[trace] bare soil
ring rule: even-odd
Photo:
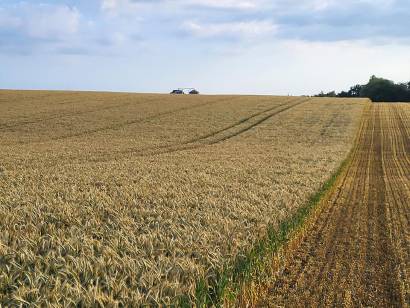
[[[359,134],[350,165],[332,192],[328,202],[320,207],[320,211],[313,220],[294,251],[290,252],[269,289],[268,296],[259,302],[259,306],[314,307],[362,307],[410,307],[410,162],[409,113],[410,105],[402,104],[373,104],[366,112]]]

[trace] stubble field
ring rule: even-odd
[[[320,206],[316,216],[312,220],[293,249],[287,251],[284,263],[270,280],[269,287],[261,294],[255,306],[265,307],[269,306],[306,307],[409,307],[410,303],[410,131],[410,104],[390,103],[368,105],[359,133],[357,144],[354,149],[351,162],[330,195],[328,201]]]
[[[0,304],[7,305],[26,303],[64,305],[152,304],[171,303],[180,295],[195,296],[195,285],[199,278],[211,278],[221,267],[264,235],[269,224],[276,225],[299,209],[341,163],[352,147],[366,100],[320,99],[293,97],[251,96],[180,96],[116,93],[0,91]]]

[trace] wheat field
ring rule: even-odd
[[[0,305],[62,305],[97,306],[173,304],[181,294],[195,298],[195,285],[199,278],[211,279],[222,266],[265,234],[268,225],[274,226],[294,213],[343,161],[352,147],[367,100],[268,96],[179,96],[149,94],[29,91],[0,91]]]

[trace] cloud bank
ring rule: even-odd
[[[72,74],[50,71],[48,76],[54,76],[53,83],[44,81],[44,87],[68,87],[72,85],[87,85],[91,88],[101,89],[114,84],[113,77],[119,80],[115,89],[155,90],[169,88],[172,84],[198,82],[210,89],[222,88],[221,84],[228,85],[227,78],[231,75],[240,80],[225,89],[241,89],[240,84],[250,84],[249,75],[257,76],[258,83],[252,85],[252,89],[259,89],[259,85],[267,88],[274,74],[283,75],[285,71],[294,73],[299,70],[299,78],[312,77],[307,69],[326,72],[336,71],[344,76],[343,82],[335,73],[329,80],[339,84],[343,88],[355,82],[365,82],[368,74],[382,74],[389,71],[382,63],[389,64],[392,75],[385,77],[410,79],[399,71],[410,71],[406,66],[410,61],[405,51],[410,43],[410,2],[405,0],[175,0],[2,0],[0,4],[0,62],[5,63],[0,81],[7,86],[37,84],[35,80],[25,79],[14,73],[16,67],[27,74],[28,64],[37,63],[43,69],[54,64],[77,69]],[[355,80],[347,81],[349,72],[344,69],[349,62],[360,68],[347,67],[356,74]],[[213,76],[207,82],[200,76]],[[311,83],[310,88],[316,92],[317,86]],[[91,76],[86,80],[73,76]],[[314,55],[307,50],[316,50]],[[356,50],[354,55],[348,50]],[[297,87],[303,88],[302,82]]]

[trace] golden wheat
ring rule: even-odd
[[[351,148],[365,100],[319,99],[259,96],[186,96],[30,91],[0,91],[0,304],[7,305],[31,303],[35,305],[113,305],[170,304],[181,294],[193,294],[197,278],[212,276],[223,265],[265,233],[267,224],[276,224],[296,211],[338,166]]]

